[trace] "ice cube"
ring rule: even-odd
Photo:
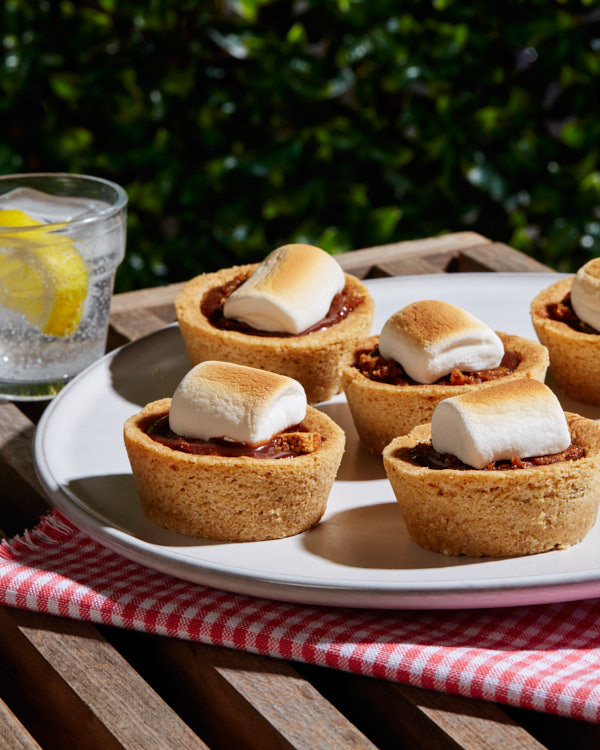
[[[56,196],[29,188],[17,188],[0,196],[0,210],[18,210],[22,211],[31,217],[43,223],[56,223],[67,222],[83,218],[88,214],[92,215],[107,205],[103,202],[85,198]]]

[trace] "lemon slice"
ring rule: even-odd
[[[45,334],[57,337],[65,337],[74,332],[79,326],[88,289],[88,272],[83,260],[69,239],[50,234],[42,223],[17,210],[0,210],[0,227],[28,227],[27,232],[0,232],[0,304],[25,316],[29,322]],[[39,226],[40,230],[32,229]]]

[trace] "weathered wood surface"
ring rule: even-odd
[[[4,702],[0,701],[0,747],[3,750],[35,750],[41,747],[33,738],[22,724]]]
[[[4,669],[0,699],[0,747],[15,748],[234,748],[466,748],[470,750],[554,747],[600,747],[600,727],[495,705],[326,669],[274,660],[249,654],[5,608],[0,610],[0,653]],[[338,257],[345,270],[363,278],[418,273],[541,271],[551,270],[507,247],[470,232],[466,232],[356,251]],[[34,525],[47,506],[34,472],[31,447],[36,422],[44,407],[0,402],[0,528],[9,536]],[[110,344],[114,346],[147,334],[174,320],[173,301],[182,284],[115,296],[112,306]]]

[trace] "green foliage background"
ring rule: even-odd
[[[468,228],[508,243],[561,270],[571,270],[600,252],[600,189],[598,91],[600,68],[600,7],[596,1],[514,0],[498,3],[481,0],[231,0],[220,2],[141,0],[56,1],[52,0],[5,0],[0,11],[0,172],[67,171],[100,175],[123,184],[130,196],[128,254],[116,281],[120,290],[185,279],[203,270],[259,259],[281,243],[306,240],[333,252]]]

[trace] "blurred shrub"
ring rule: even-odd
[[[560,269],[572,269],[600,251],[600,189],[598,93],[600,66],[600,13],[596,1],[514,0],[499,4],[453,0],[278,0],[231,0],[224,2],[145,0],[5,0],[0,11],[0,117],[0,172],[69,171],[96,174],[120,182],[130,195],[128,255],[116,282],[121,290],[187,278],[203,270],[259,259],[275,246],[290,241],[308,241],[334,252],[468,228],[508,243]]]

